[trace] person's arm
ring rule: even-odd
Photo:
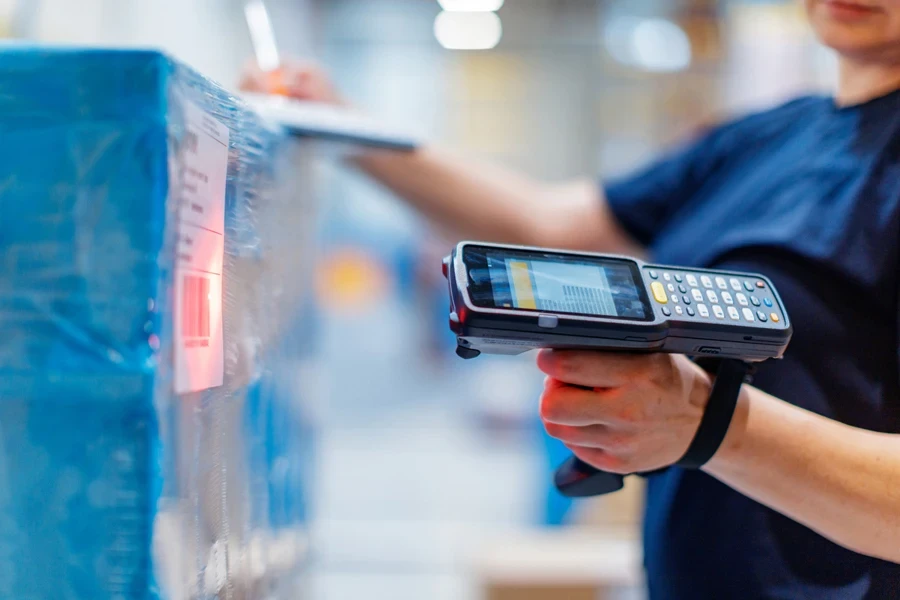
[[[837,543],[863,554],[900,563],[900,435],[881,434],[849,427],[791,405],[750,386],[744,386],[736,414],[723,445],[703,470],[744,494],[805,525]],[[683,455],[697,430],[711,387],[710,376],[685,357],[665,354],[634,356],[588,352],[543,351],[537,363],[549,377],[541,402],[541,414],[549,434],[562,440],[582,460],[598,468],[619,473],[647,472],[673,464]],[[576,388],[571,385],[589,386],[593,391]]]
[[[640,256],[643,248],[629,236],[613,215],[596,182],[592,180],[575,181],[554,185],[474,160],[453,156],[447,152],[427,147],[413,152],[371,151],[352,159],[356,166],[456,236],[478,240],[583,250],[612,252]],[[262,72],[251,62],[245,69],[241,83],[243,91],[271,92],[276,82],[281,92],[297,98],[346,106],[345,102],[322,70],[306,62],[287,63],[277,77]]]
[[[866,431],[833,421],[777,399],[755,388],[746,387],[741,396],[729,431],[718,452],[706,466],[705,471],[744,494],[775,509],[851,550],[900,563],[900,436]]]
[[[704,470],[737,490],[803,524],[835,542],[857,552],[900,563],[900,435],[881,434],[854,428],[807,411],[777,399],[754,388],[747,388],[742,395],[735,418],[723,445]]]
[[[373,151],[355,159],[355,163],[365,172],[426,215],[461,237],[496,242],[627,254],[640,257],[644,250],[623,229],[611,212],[596,182],[591,180],[573,181],[557,185],[548,184],[509,170],[455,156],[435,148],[425,148],[411,153]]]

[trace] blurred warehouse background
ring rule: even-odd
[[[318,471],[312,490],[314,546],[310,597],[325,600],[364,597],[370,599],[542,598],[533,590],[569,585],[565,598],[592,598],[607,585],[616,597],[640,598],[639,548],[640,490],[634,488],[614,499],[569,506],[550,489],[552,467],[566,455],[539,430],[535,412],[540,382],[529,357],[460,364],[446,325],[446,299],[438,261],[451,243],[386,194],[336,163],[320,164],[318,303],[309,341],[317,355],[316,396]],[[830,55],[814,44],[798,2],[668,0],[268,0],[281,54],[313,58],[325,65],[347,98],[369,113],[463,152],[503,162],[550,180],[583,175],[609,176],[632,169],[668,146],[727,116],[767,106],[799,93],[828,89],[834,75]],[[51,43],[161,47],[232,89],[252,51],[241,0],[0,0],[0,36]]]

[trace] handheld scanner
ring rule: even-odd
[[[457,354],[466,359],[483,354],[517,354],[538,348],[581,349],[646,352],[665,352],[753,361],[781,358],[793,331],[787,314],[772,282],[763,275],[648,264],[630,257],[470,242],[462,242],[444,262],[444,274],[448,278],[451,303],[450,326],[458,338]]]

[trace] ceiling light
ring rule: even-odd
[[[494,12],[451,12],[443,11],[437,15],[434,24],[434,35],[443,48],[455,50],[484,50],[494,48],[499,42],[502,36],[502,25],[499,17]]]
[[[453,12],[491,12],[499,10],[504,5],[504,0],[437,0],[443,10]]]

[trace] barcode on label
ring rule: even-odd
[[[182,312],[181,316],[182,336],[185,347],[208,346],[210,335],[210,280],[206,277],[195,275],[185,275],[182,284]]]
[[[197,154],[198,150],[198,137],[196,133],[189,130],[185,132],[183,144],[185,149],[193,154]]]

